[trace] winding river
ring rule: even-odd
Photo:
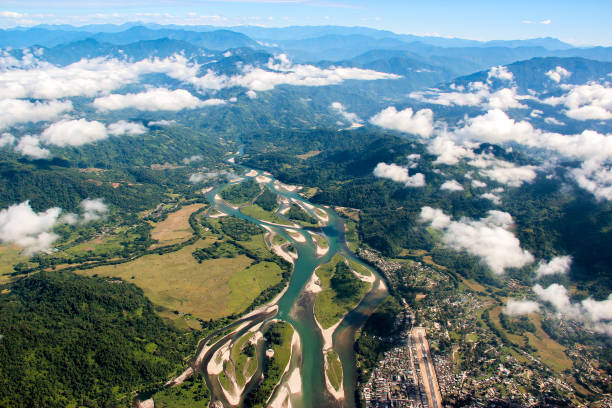
[[[212,401],[218,401],[225,406],[243,406],[243,396],[256,385],[261,369],[264,351],[260,347],[257,351],[261,357],[257,373],[247,385],[239,401],[229,401],[222,389],[216,376],[207,374],[207,367],[216,352],[249,330],[256,331],[263,324],[273,319],[289,322],[299,334],[300,349],[294,347],[288,371],[282,378],[270,401],[280,392],[281,386],[287,382],[292,370],[299,370],[301,378],[301,393],[290,393],[290,406],[299,408],[330,407],[354,407],[356,386],[355,359],[353,348],[355,333],[387,294],[385,284],[375,270],[364,264],[348,249],[345,240],[345,222],[331,209],[313,205],[300,195],[275,182],[272,177],[262,178],[262,173],[249,169],[245,169],[252,177],[256,173],[261,177],[257,180],[282,197],[297,203],[313,217],[321,219],[324,211],[328,220],[323,228],[303,228],[297,229],[305,239],[296,240],[281,226],[250,217],[219,199],[218,193],[223,186],[218,187],[207,193],[207,197],[217,211],[247,220],[283,237],[291,243],[297,252],[293,273],[288,286],[280,298],[276,299],[277,308],[261,308],[220,331],[212,340],[204,341],[199,351],[196,368],[202,371],[212,395]],[[314,316],[314,304],[315,294],[304,290],[316,267],[331,260],[334,255],[339,253],[367,267],[375,276],[371,291],[366,294],[357,307],[348,313],[333,334],[333,348],[339,355],[343,370],[343,380],[344,398],[338,398],[331,395],[326,386],[322,335]],[[317,256],[316,245],[308,231],[324,234],[329,243],[329,250],[324,256]],[[319,214],[314,213],[315,208],[319,209]]]

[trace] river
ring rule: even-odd
[[[290,362],[291,368],[299,367],[302,381],[302,393],[291,394],[291,406],[297,408],[342,407],[356,407],[355,397],[356,381],[355,358],[353,348],[355,332],[373,312],[377,306],[387,294],[385,285],[379,274],[372,268],[362,263],[348,248],[345,241],[345,221],[331,209],[313,205],[300,195],[275,183],[274,179],[268,176],[270,180],[263,183],[280,196],[300,202],[308,213],[316,218],[315,208],[324,211],[328,219],[327,225],[322,228],[304,228],[300,229],[307,241],[299,243],[287,233],[285,228],[247,216],[217,197],[222,185],[205,194],[215,209],[229,215],[241,218],[272,230],[292,243],[298,255],[288,287],[277,303],[278,309],[277,313],[260,313],[242,320],[239,331],[217,339],[215,343],[206,345],[208,351],[201,355],[201,367],[214,400],[218,400],[226,406],[241,406],[242,402],[232,405],[224,395],[216,376],[207,375],[206,367],[216,351],[225,345],[230,338],[235,338],[260,323],[274,318],[288,322],[293,326],[299,335],[301,346],[301,355],[293,355]],[[367,267],[376,276],[371,288],[355,309],[347,314],[333,336],[333,348],[339,355],[344,374],[343,378],[344,398],[339,401],[329,393],[325,383],[324,356],[322,351],[323,339],[314,317],[314,294],[304,291],[305,285],[310,279],[316,267],[331,260],[334,255],[339,253]],[[317,258],[316,245],[307,230],[324,234],[329,243],[329,251],[323,256]],[[246,387],[245,393],[256,385],[257,380],[252,380]],[[287,382],[288,374],[283,377],[280,384]],[[253,171],[245,168],[245,172]]]

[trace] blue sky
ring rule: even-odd
[[[235,0],[100,0],[88,1],[66,0],[0,0],[0,26],[31,25],[42,23],[79,25],[97,23],[119,23],[135,21],[181,24],[209,24],[222,26],[241,25],[283,26],[294,25],[329,25],[364,26],[420,35],[435,35],[483,40],[504,39],[519,39],[550,36],[579,45],[612,45],[612,0],[503,0],[437,0],[423,1],[405,0]]]

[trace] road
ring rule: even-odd
[[[437,378],[429,350],[428,342],[425,337],[425,328],[414,328],[412,334],[414,343],[419,361],[420,369],[423,383],[424,383],[430,408],[442,408],[442,401]]]

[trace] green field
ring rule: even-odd
[[[278,215],[269,211],[264,210],[259,206],[255,204],[239,209],[244,214],[250,216],[259,220],[285,225],[292,225],[292,223],[284,219]]]
[[[254,407],[263,407],[265,403],[280,380],[282,375],[290,360],[291,354],[291,344],[294,331],[292,326],[289,323],[281,321],[276,321],[269,326],[264,335],[267,339],[265,347],[274,350],[274,355],[265,366],[264,379],[260,385],[248,395],[245,402],[245,406]]]
[[[8,283],[11,279],[9,275],[14,272],[13,266],[20,262],[26,262],[27,258],[21,255],[19,249],[11,247],[5,246],[0,246],[0,284]]]
[[[326,238],[318,234],[311,234],[311,236],[319,247],[324,248],[324,249],[329,247],[329,244]]]
[[[349,259],[349,267],[360,275],[369,277],[372,273],[371,272],[368,268],[357,262],[353,260]]]
[[[260,187],[254,180],[250,179],[241,183],[228,185],[220,191],[220,196],[227,202],[233,205],[243,205],[252,201],[261,191]]]
[[[232,345],[230,358],[234,366],[234,374],[236,382],[240,387],[244,387],[247,378],[253,376],[257,367],[257,357],[256,353],[252,353],[252,356],[246,355],[245,348],[250,342],[254,335],[253,333],[246,333]]]
[[[320,281],[323,290],[317,294],[315,302],[315,316],[320,325],[325,329],[332,326],[336,323],[348,312],[356,306],[369,289],[369,285],[358,279],[354,274],[350,273],[345,278],[353,285],[356,290],[352,292],[350,296],[340,296],[337,289],[332,285],[332,281],[336,272],[339,263],[345,263],[346,259],[340,255],[336,255],[329,263],[319,266],[315,272]]]
[[[204,408],[208,407],[210,398],[208,389],[204,380],[199,373],[188,379],[182,384],[176,387],[170,388],[165,388],[154,395],[155,408]]]
[[[147,255],[130,262],[117,265],[110,265],[79,271],[80,274],[119,277],[142,288],[152,302],[169,310],[189,314],[202,319],[218,318],[243,311],[263,289],[280,282],[280,267],[269,262],[252,265],[253,261],[244,255],[228,258],[211,259],[198,263],[191,253],[196,249],[210,246],[216,239],[210,238],[185,247],[178,251],[162,255]]]
[[[347,245],[351,251],[356,252],[359,247],[359,236],[357,230],[357,225],[355,221],[351,220],[347,220],[346,229],[346,234],[345,234]]]
[[[334,350],[328,351],[326,356],[327,368],[326,373],[328,378],[334,389],[339,390],[342,383],[343,376],[343,372],[341,363],[338,355]]]

